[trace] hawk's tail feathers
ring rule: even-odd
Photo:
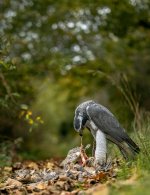
[[[139,153],[140,151],[140,149],[135,143],[128,135],[127,138],[125,140],[128,145],[133,152],[135,153]]]
[[[126,134],[125,134],[123,138],[122,139],[122,140],[115,139],[108,135],[106,136],[108,140],[109,139],[112,142],[116,144],[119,148],[124,158],[127,160],[132,158],[132,160],[135,156],[135,154],[140,152],[140,149],[139,148],[130,137]]]
[[[139,148],[130,137],[128,137],[122,142],[121,143],[119,146],[120,150],[123,155],[125,159],[132,159],[130,158],[134,159],[135,155],[140,152],[140,149]]]

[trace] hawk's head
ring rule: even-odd
[[[86,122],[88,119],[87,111],[86,110],[87,106],[91,105],[91,104],[95,103],[94,101],[90,100],[89,101],[85,101],[87,102],[82,103],[77,107],[75,111],[74,122],[74,129],[78,132],[80,136],[82,136],[84,125],[85,127]]]

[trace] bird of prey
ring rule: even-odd
[[[79,134],[81,137],[83,134],[83,129],[85,128],[89,129],[94,138],[96,142],[95,157],[95,163],[100,164],[102,164],[106,162],[107,149],[106,140],[108,140],[112,142],[118,146],[121,152],[125,159],[130,159],[130,157],[134,157],[134,155],[140,151],[139,147],[135,144],[133,140],[129,137],[125,131],[125,130],[120,124],[113,114],[105,107],[91,100],[82,103],[77,107],[75,111],[74,122],[74,128]]]

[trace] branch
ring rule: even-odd
[[[10,87],[7,82],[3,73],[0,71],[0,78],[2,81],[2,83],[4,87],[6,90],[8,96],[12,101],[13,102],[15,103],[15,101],[12,94]]]

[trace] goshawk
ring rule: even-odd
[[[90,100],[80,104],[76,109],[75,111],[74,122],[74,129],[82,136],[84,128],[88,128],[92,134],[96,142],[95,157],[95,162],[99,164],[106,162],[107,148],[106,144],[106,140],[109,140],[114,143],[118,146],[125,159],[128,159],[133,156],[140,151],[139,147],[135,144],[133,140],[129,137],[125,131],[125,130],[120,124],[113,114],[105,107],[91,100]]]

